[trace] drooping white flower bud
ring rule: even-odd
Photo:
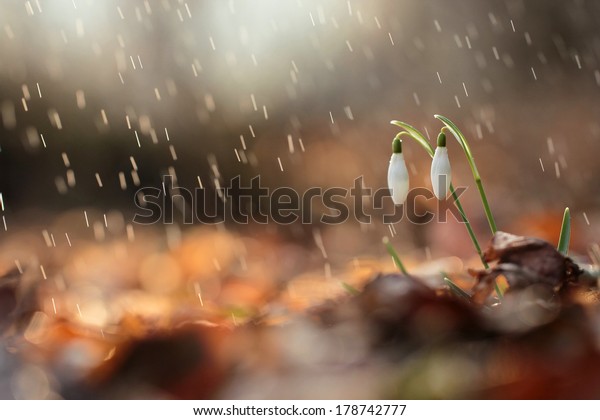
[[[388,170],[388,184],[394,205],[402,205],[406,200],[409,188],[409,181],[408,172],[402,151],[400,139],[395,138],[392,145],[393,153],[390,160]]]
[[[451,168],[446,145],[446,140],[444,132],[439,134],[437,143],[438,147],[436,148],[432,162],[431,171],[431,180],[434,193],[439,200],[445,199],[448,193],[451,182]]]

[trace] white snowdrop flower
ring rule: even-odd
[[[409,181],[408,172],[402,151],[401,143],[400,139],[395,138],[392,144],[393,153],[390,160],[388,171],[388,184],[394,205],[402,205],[406,200],[409,188]]]
[[[432,162],[431,171],[431,180],[434,193],[439,200],[445,199],[448,194],[451,181],[451,168],[446,145],[446,138],[444,133],[440,133],[437,141],[437,145]]]

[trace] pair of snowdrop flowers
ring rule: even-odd
[[[409,190],[409,179],[408,172],[404,157],[402,153],[402,141],[397,137],[393,140],[392,147],[393,153],[390,160],[388,171],[388,184],[394,204],[399,205],[403,204],[406,200]],[[449,160],[445,134],[442,131],[437,138],[437,147],[433,157],[430,175],[434,194],[438,200],[442,200],[447,197],[451,181],[451,168]]]

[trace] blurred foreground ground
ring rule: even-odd
[[[481,267],[462,224],[454,222],[417,225],[404,220],[392,226],[351,220],[339,225],[309,224],[136,225],[132,221],[139,187],[162,188],[163,175],[171,175],[181,187],[218,189],[239,175],[245,183],[258,175],[266,188],[289,187],[301,193],[313,187],[350,189],[357,177],[369,188],[384,188],[394,119],[405,120],[434,139],[439,127],[432,114],[448,115],[468,136],[500,229],[557,243],[563,209],[569,205],[574,216],[570,255],[580,264],[598,263],[600,228],[599,103],[600,81],[600,2],[534,0],[357,2],[281,1],[35,1],[1,2],[0,11],[0,276],[0,398],[598,398],[599,378],[597,287],[592,284],[521,290],[499,309],[496,300],[467,304],[449,293],[440,275],[443,270],[468,291],[476,284],[466,269]],[[469,187],[461,200],[482,244],[491,239],[468,166],[455,142],[449,144],[455,185]],[[408,141],[404,148],[413,187],[430,188],[428,157]],[[388,235],[408,268],[418,279],[379,276],[396,271],[380,240]],[[417,210],[437,212],[434,200],[418,200]]]
[[[536,275],[537,264],[550,268],[552,259],[535,255],[516,265],[516,281],[508,271],[500,281],[511,285],[500,305],[494,296],[465,299],[453,294],[441,280],[443,271],[465,290],[479,290],[465,269],[481,267],[476,258],[464,264],[456,257],[422,261],[404,259],[412,278],[396,274],[388,258],[357,257],[345,266],[323,265],[322,257],[272,234],[258,233],[252,237],[200,228],[181,231],[172,227],[167,234],[154,228],[127,229],[112,218],[100,241],[82,219],[80,228],[58,220],[44,236],[35,231],[13,233],[1,247],[0,307],[1,311],[0,398],[227,398],[232,399],[295,398],[597,398],[600,394],[600,318],[597,279],[571,277],[572,269],[558,268]],[[589,270],[589,262],[598,263],[598,252],[578,262]],[[68,241],[58,230],[69,228]],[[554,245],[546,245],[555,255]]]

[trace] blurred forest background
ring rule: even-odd
[[[290,186],[301,192],[313,186],[350,188],[355,178],[363,175],[366,188],[384,187],[394,128],[387,123],[392,119],[405,120],[434,137],[440,126],[433,116],[436,112],[452,118],[468,135],[501,230],[556,239],[563,208],[570,205],[574,218],[574,247],[581,253],[599,237],[600,169],[596,159],[600,148],[600,3],[594,0],[501,0],[419,1],[197,1],[31,0],[0,3],[0,182],[7,228],[48,224],[60,213],[70,226],[83,226],[83,212],[111,215],[128,224],[135,210],[134,195],[139,186],[161,187],[161,175],[174,174],[180,186],[225,185],[238,174],[247,182],[258,174],[266,187]],[[472,256],[468,235],[454,223],[415,226],[405,221],[396,225],[395,243],[405,252],[420,255],[427,248],[436,255]],[[382,223],[364,224],[352,221],[340,226],[326,226],[321,231],[331,260],[346,261],[358,254],[385,254],[379,240],[391,232]],[[462,200],[481,237],[489,234],[467,164],[454,141],[450,144],[455,184],[471,186]],[[313,226],[242,226],[228,223],[226,229],[277,234],[314,248]],[[411,185],[429,187],[429,158],[414,144],[407,143],[404,150],[411,169]],[[434,200],[420,202],[422,208],[435,210]]]

